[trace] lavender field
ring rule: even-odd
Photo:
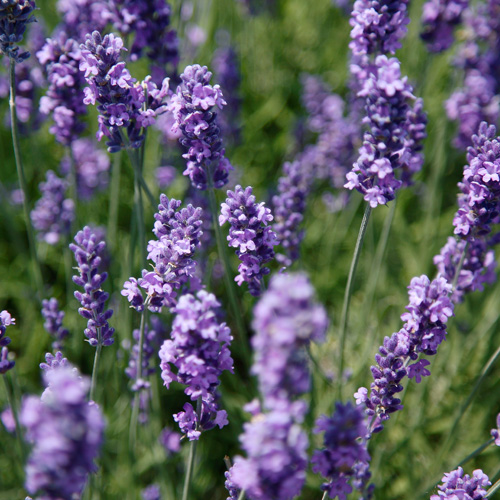
[[[0,500],[199,500],[354,500],[473,500],[500,498],[500,293],[496,258],[500,212],[500,1],[316,0],[0,0],[0,10],[0,392]]]

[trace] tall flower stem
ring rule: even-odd
[[[96,353],[95,351],[94,361],[91,380],[91,388],[89,397],[91,401],[95,401],[95,392],[97,384],[97,377],[100,360],[101,353],[102,347],[102,343],[101,328],[97,328],[98,332],[98,343],[96,347]]]
[[[341,399],[342,393],[342,379],[344,368],[344,356],[345,340],[347,328],[350,303],[352,293],[352,289],[362,247],[371,212],[371,205],[367,203],[359,231],[353,256],[346,286],[340,324],[340,347],[339,362],[338,389],[339,399]]]
[[[129,435],[130,450],[133,451],[135,448],[137,433],[138,417],[139,413],[140,395],[140,389],[135,392],[130,424]],[[142,379],[142,364],[143,352],[144,334],[147,308],[149,303],[146,301],[145,307],[141,314],[139,337],[139,348],[138,357],[136,363],[136,382]]]
[[[7,397],[7,401],[11,409],[12,413],[15,423],[16,433],[16,437],[18,442],[21,461],[22,464],[24,464],[26,460],[26,453],[25,444],[23,438],[22,430],[20,425],[17,404],[16,400],[10,388],[6,378],[6,373],[2,377],[4,381],[5,389]]]
[[[38,299],[41,301],[44,295],[43,290],[43,283],[42,274],[35,243],[34,233],[31,221],[29,208],[27,184],[20,151],[17,117],[16,107],[15,70],[15,63],[14,59],[10,58],[10,96],[9,101],[11,125],[12,137],[15,160],[19,183],[23,194],[23,207],[29,246],[32,264],[34,281],[38,292]]]
[[[121,164],[122,154],[121,156],[121,151],[114,154],[113,158],[109,201],[108,224],[107,231],[108,237],[108,241],[115,247],[112,249],[116,249],[116,240],[118,219],[118,215],[120,186]]]
[[[250,361],[250,355],[246,330],[243,323],[242,318],[241,308],[238,303],[234,287],[234,282],[231,282],[231,270],[227,253],[227,246],[224,241],[222,231],[217,218],[218,211],[215,190],[211,185],[208,190],[209,194],[210,210],[211,208],[213,224],[216,236],[219,256],[222,258],[224,266],[224,277],[227,291],[233,315],[238,331],[243,350],[244,358],[248,364]]]
[[[193,471],[197,445],[198,440],[190,440],[190,446],[187,467],[185,479],[183,489],[182,500],[188,500],[189,496],[189,492],[192,475]],[[200,422],[202,410],[202,401],[200,396],[197,401],[197,422],[196,429],[198,429],[198,423]]]

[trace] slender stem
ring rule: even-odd
[[[345,340],[348,322],[348,316],[353,284],[359,259],[364,238],[368,224],[371,212],[371,207],[369,203],[366,206],[357,239],[346,286],[340,324],[340,344],[338,386],[339,399],[341,399],[342,393],[342,381],[344,366],[344,354]]]
[[[70,180],[69,190],[70,196],[74,203],[74,208],[75,218],[72,224],[71,233],[74,234],[74,228],[79,226],[77,218],[78,214],[78,203],[77,180],[76,163],[72,147],[73,146],[69,145],[68,150],[69,150],[70,166],[69,178]]]
[[[500,487],[500,479],[497,481],[496,481],[494,485],[488,490],[485,498],[490,498]]]
[[[234,287],[234,282],[231,281],[231,270],[227,253],[226,245],[223,238],[222,231],[218,222],[217,217],[218,212],[215,194],[215,188],[211,187],[208,189],[209,193],[210,208],[212,213],[213,224],[216,236],[219,256],[222,258],[224,266],[224,277],[226,285],[226,289],[229,296],[229,301],[231,306],[234,319],[240,336],[240,340],[243,348],[245,359],[248,363],[250,359],[250,355],[246,330],[243,323],[242,318],[241,308],[238,303]]]
[[[157,202],[155,198],[149,189],[143,177],[142,172],[142,168],[143,167],[139,168],[140,164],[140,158],[136,153],[132,153],[131,149],[127,148],[127,153],[134,170],[137,175],[139,184],[144,192],[148,198],[152,206],[155,207],[157,206]]]
[[[10,96],[9,101],[12,137],[15,160],[19,183],[23,194],[23,208],[30,252],[34,279],[38,294],[38,299],[41,301],[43,297],[43,281],[40,263],[38,258],[33,229],[30,216],[28,192],[25,174],[20,151],[16,106],[15,97],[16,99],[15,78],[15,61],[11,57],[10,62]]]
[[[16,435],[20,450],[21,463],[25,464],[26,456],[26,450],[21,427],[20,425],[18,411],[16,402],[14,397],[10,389],[6,377],[6,373],[2,377],[4,381],[7,398],[8,403],[11,409],[14,420],[15,421]]]
[[[323,493],[322,500],[326,500],[327,498],[327,491],[326,491]]]
[[[246,494],[245,490],[242,490],[239,495],[238,498],[238,500],[244,500],[245,498],[245,492]]]
[[[97,382],[97,377],[100,358],[102,347],[101,328],[97,328],[98,332],[98,343],[96,349],[92,373],[91,383],[90,400],[94,401]]]
[[[141,268],[145,268],[147,260],[146,257],[146,246],[144,226],[144,214],[142,196],[142,192],[139,181],[139,174],[138,169],[134,169],[134,203],[136,207],[137,225],[138,229],[139,245],[141,261]]]
[[[114,246],[116,245],[116,241],[118,214],[120,185],[121,163],[121,152],[119,152],[114,154],[113,158],[111,184],[110,189],[109,206],[108,227],[107,231],[108,237],[108,241]]]
[[[452,284],[452,292],[456,290],[457,285],[459,277],[463,264],[465,260],[468,248],[469,243],[467,240],[466,242],[462,252],[458,265],[455,271],[455,273]]]
[[[190,445],[187,468],[183,489],[182,500],[188,500],[189,496],[189,492],[192,475],[194,466],[194,462],[196,453],[196,449],[198,440],[191,440]],[[200,420],[201,419],[202,405],[201,396],[197,401],[197,418],[196,429],[198,429]]]

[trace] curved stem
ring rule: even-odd
[[[340,326],[340,350],[339,359],[338,389],[339,399],[342,399],[342,381],[344,366],[344,354],[345,340],[347,328],[350,302],[352,293],[352,289],[358,263],[364,238],[368,224],[371,212],[371,208],[370,204],[367,204],[365,210],[358,235],[349,273],[345,291]]]
[[[198,440],[192,440],[190,443],[190,447],[187,467],[185,479],[183,489],[182,500],[188,500],[189,496],[189,492],[192,475],[194,466],[194,462],[196,453],[196,449]],[[201,396],[197,401],[197,420],[196,429],[198,429],[200,420],[201,419],[202,405]]]
[[[23,194],[23,208],[26,226],[28,240],[31,257],[34,279],[38,294],[39,301],[41,301],[44,295],[43,290],[43,282],[40,264],[35,243],[34,233],[30,217],[28,193],[26,179],[20,151],[17,119],[16,104],[15,100],[16,96],[15,81],[15,62],[11,57],[10,62],[10,96],[9,101],[11,125],[12,137],[15,160],[19,183]]]

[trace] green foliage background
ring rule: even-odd
[[[425,164],[413,188],[400,192],[395,204],[377,208],[372,215],[355,284],[346,349],[346,366],[353,374],[342,384],[345,399],[361,385],[369,387],[374,354],[385,336],[400,328],[400,317],[408,300],[406,288],[413,276],[435,273],[432,260],[452,233],[452,220],[456,205],[457,182],[461,179],[465,156],[451,146],[455,128],[446,118],[442,103],[461,82],[461,76],[450,67],[453,49],[441,55],[429,55],[418,36],[422,1],[411,4],[411,24],[402,49],[397,54],[429,116],[428,135],[425,146]],[[328,0],[279,0],[253,17],[246,14],[241,3],[230,0],[197,0],[194,16],[209,36],[192,59],[184,59],[179,67],[196,62],[210,66],[218,28],[228,30],[241,59],[242,143],[226,153],[241,173],[241,185],[253,185],[258,199],[270,200],[284,161],[292,158],[301,148],[294,135],[297,124],[305,115],[300,103],[300,75],[305,72],[322,76],[338,94],[347,95],[349,18]],[[370,449],[377,500],[410,500],[430,497],[430,489],[442,475],[488,439],[500,406],[500,366],[494,362],[478,385],[477,379],[500,344],[498,324],[500,297],[498,284],[469,296],[449,323],[448,338],[431,364],[432,376],[417,385],[411,382],[404,394],[405,409],[390,420],[384,431],[372,439]],[[116,239],[108,243],[113,254],[107,286],[115,312],[116,343],[103,351],[97,398],[105,412],[108,424],[100,471],[95,480],[93,499],[139,499],[141,489],[155,481],[161,486],[164,499],[180,499],[187,446],[178,457],[167,457],[156,440],[162,426],[174,424],[170,415],[180,410],[186,399],[179,386],[167,392],[158,376],[154,386],[155,396],[149,424],[140,428],[136,452],[128,450],[131,392],[124,371],[128,355],[121,346],[138,322],[119,292],[129,275],[129,261],[138,275],[138,258],[131,257],[130,224],[133,199],[133,177],[125,154],[122,158],[119,211]],[[301,260],[293,268],[307,271],[332,320],[326,345],[312,351],[323,372],[338,374],[338,325],[347,275],[364,207],[357,192],[343,212],[330,214],[322,204],[320,186],[308,204]],[[34,294],[22,214],[2,195],[0,225],[0,310],[7,308],[18,321],[8,332],[16,358],[15,385],[21,393],[41,393],[40,363],[50,344]],[[225,499],[223,456],[240,454],[237,438],[247,417],[241,407],[255,395],[239,341],[234,341],[235,376],[225,375],[221,388],[231,425],[204,434],[199,447],[192,498]],[[66,356],[86,374],[91,372],[94,351],[83,339],[84,325],[65,275],[65,249],[39,245],[48,295],[57,297],[63,305],[71,335]],[[48,169],[56,169],[64,152],[49,133],[47,123],[41,130],[22,139],[22,150],[32,200],[38,199],[38,186]],[[0,500],[24,499],[23,476],[16,440],[0,425]],[[322,412],[331,412],[336,396],[335,383],[329,384],[316,372],[309,423]],[[108,196],[106,192],[91,203],[79,205],[78,225],[108,225]],[[3,187],[12,188],[17,184],[9,128],[0,130],[1,178]],[[499,478],[500,453],[492,447],[464,467],[467,473],[480,466],[493,481]],[[146,180],[152,186],[162,147],[153,132],[148,138],[145,169]],[[51,29],[58,21],[53,1],[38,1],[39,15]],[[320,479],[310,474],[301,499],[321,499]],[[244,321],[250,326],[254,300],[244,289],[238,289]],[[182,198],[187,183],[179,180],[166,194]],[[130,67],[133,75],[141,78],[148,71],[143,60]],[[179,22],[180,2],[173,2],[173,26],[184,32]],[[226,292],[221,283],[208,286],[227,305]],[[153,209],[146,207],[146,233],[152,227]],[[97,128],[94,111],[88,120],[91,133]],[[4,389],[0,389],[0,408],[6,405]],[[0,117],[7,111],[8,102],[0,102]],[[311,449],[320,442],[311,435]],[[383,234],[390,230],[386,246]],[[229,310],[227,319],[235,331]],[[472,404],[462,411],[470,396]],[[234,273],[238,262],[232,259]]]

